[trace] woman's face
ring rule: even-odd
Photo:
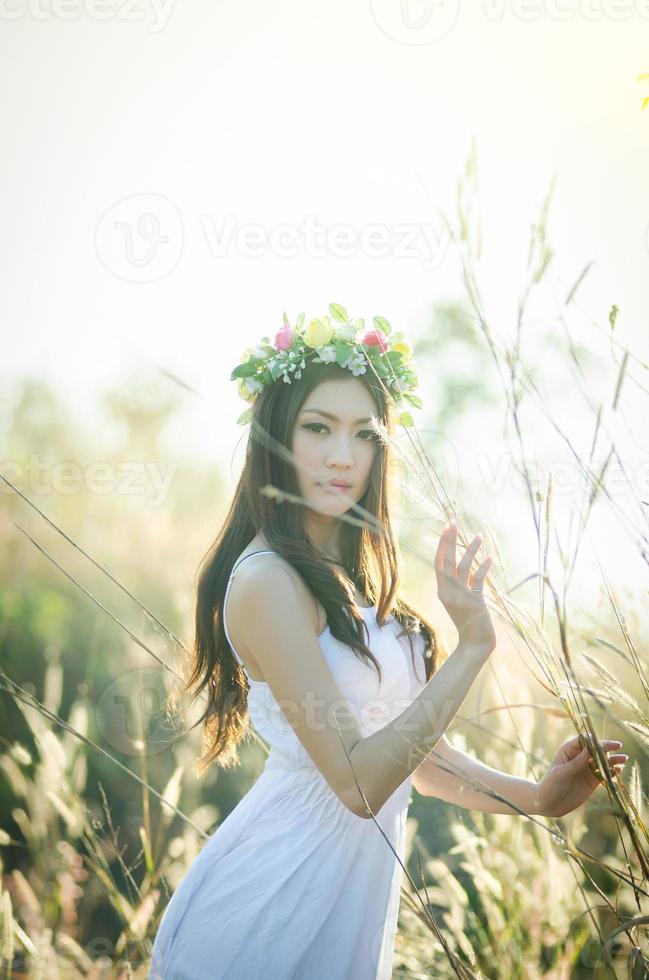
[[[292,450],[301,494],[307,506],[322,514],[333,516],[340,515],[361,499],[367,488],[374,459],[378,450],[377,437],[369,423],[369,417],[377,413],[371,394],[362,383],[352,377],[348,379],[323,381],[312,390],[298,414],[294,430]],[[342,489],[329,484],[333,480],[345,481],[349,486]]]

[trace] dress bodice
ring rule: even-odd
[[[338,687],[354,714],[363,738],[380,729],[404,711],[425,684],[422,634],[413,635],[415,668],[407,636],[398,637],[402,625],[391,615],[383,626],[378,625],[375,606],[360,607],[368,632],[367,645],[381,666],[382,676],[380,681],[375,666],[360,659],[351,647],[335,638],[327,625],[317,639]],[[223,623],[226,636],[234,655],[241,665],[249,681],[248,708],[250,722],[255,731],[272,747],[265,768],[316,768],[277,702],[268,684],[251,678],[229,635],[226,622],[226,603],[235,570],[241,562],[257,554],[277,553],[270,551],[260,551],[244,556],[233,568],[225,593]]]

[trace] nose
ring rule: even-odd
[[[327,457],[327,465],[335,467],[339,466],[346,467],[351,467],[354,463],[354,459],[349,438],[343,435],[339,435],[338,437],[331,440],[328,450]]]

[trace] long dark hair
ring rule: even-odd
[[[303,504],[290,499],[290,495],[302,500],[290,450],[297,415],[310,392],[324,380],[350,378],[350,371],[334,362],[327,364],[308,362],[300,377],[289,384],[279,382],[266,386],[255,398],[243,469],[223,527],[201,561],[197,572],[194,645],[183,692],[190,691],[193,702],[205,691],[206,708],[194,726],[203,724],[203,750],[197,768],[199,776],[215,761],[225,769],[239,763],[236,747],[249,730],[247,705],[248,681],[228,642],[223,626],[223,605],[227,583],[235,561],[260,530],[271,547],[297,570],[307,585],[324,607],[332,636],[351,647],[363,662],[372,662],[381,677],[381,667],[362,637],[365,624],[349,582],[377,608],[377,621],[382,626],[391,613],[403,628],[399,636],[408,635],[414,665],[413,633],[423,633],[426,644],[423,656],[427,681],[437,668],[438,643],[434,627],[399,594],[400,558],[389,517],[389,488],[390,446],[377,429],[377,448],[366,492],[358,503],[371,517],[351,507],[349,513],[359,524],[343,521],[340,530],[340,555],[346,576],[317,554],[305,531]],[[355,377],[367,387],[374,401],[377,417],[390,435],[394,429],[393,403],[380,381],[366,373]],[[269,485],[289,494],[277,498],[261,491]]]

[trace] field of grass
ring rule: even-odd
[[[441,526],[454,519],[463,544],[483,529],[484,551],[494,557],[486,591],[500,643],[484,674],[449,730],[450,739],[488,764],[518,776],[540,779],[562,738],[587,732],[622,740],[630,762],[618,779],[599,758],[602,784],[584,806],[562,818],[480,813],[413,794],[395,961],[395,978],[478,977],[494,980],[649,976],[648,836],[644,787],[649,739],[646,603],[649,552],[646,429],[648,366],[618,339],[625,326],[614,297],[602,318],[580,309],[578,292],[590,265],[558,297],[547,230],[552,188],[531,228],[526,280],[519,292],[514,325],[492,324],[481,294],[477,159],[473,154],[458,185],[457,214],[447,222],[467,293],[460,301],[432,307],[430,328],[415,349],[425,411],[397,438],[399,531],[409,596],[447,633],[450,627],[434,604],[433,547]],[[199,849],[254,781],[262,767],[267,746],[254,737],[241,746],[239,767],[209,771],[201,781],[192,773],[200,736],[165,708],[190,643],[194,571],[228,505],[228,477],[201,461],[165,455],[164,428],[192,395],[153,373],[132,377],[105,398],[106,430],[97,435],[68,417],[57,394],[29,378],[17,383],[2,403],[0,654],[0,971],[3,978],[145,978],[155,930],[169,896]],[[492,475],[497,461],[510,460],[515,484],[478,483],[475,457],[488,446]],[[59,469],[65,462],[86,477],[99,460],[115,479],[108,493]],[[172,478],[159,498],[145,465]],[[575,485],[556,484],[554,465],[570,465]],[[142,493],[126,489],[125,465],[138,472]],[[635,569],[619,583],[614,568]]]

